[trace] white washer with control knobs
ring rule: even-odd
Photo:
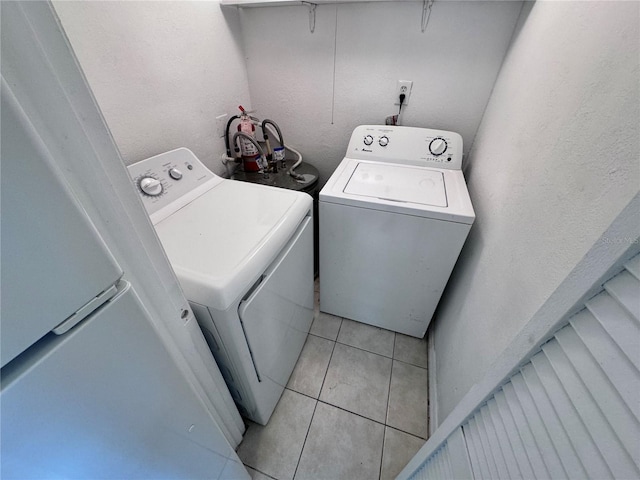
[[[364,125],[356,128],[353,132],[344,158],[319,194],[320,276],[320,309],[324,312],[421,338],[425,333],[474,220],[475,215],[461,169],[463,144],[461,136],[453,132],[411,127]]]
[[[181,148],[129,165],[129,172],[140,193],[142,200],[215,359],[241,413],[258,423],[266,424],[286,385],[300,354],[313,318],[313,200],[307,193],[223,179],[212,173],[187,148]]]

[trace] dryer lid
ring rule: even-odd
[[[393,201],[444,207],[448,207],[444,180],[442,172],[405,166],[373,163],[359,163],[355,169],[344,189],[344,193]]]
[[[188,299],[215,309],[226,310],[240,295],[244,294],[280,252],[312,207],[312,198],[304,193],[272,187],[223,179],[221,183],[163,220],[156,224],[156,230],[175,272]]]

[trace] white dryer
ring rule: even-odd
[[[261,424],[267,423],[282,393],[302,349],[313,318],[313,238],[312,197],[301,192],[223,179],[212,173],[187,148],[181,148],[129,165],[129,172],[140,192],[143,202],[199,324],[239,409],[245,416]]]
[[[357,127],[352,134],[345,157],[321,191],[319,197],[320,269],[320,309],[325,312],[416,337],[423,337],[458,257],[475,217],[461,168],[462,156],[462,138],[458,133],[420,128],[366,125]]]

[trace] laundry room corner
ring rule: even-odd
[[[218,132],[216,117],[235,112],[239,103],[250,109],[251,102],[239,23],[239,15],[236,9],[221,9],[219,1],[193,2],[152,1],[148,2],[78,2],[54,1],[53,5],[122,156],[127,165],[151,156],[180,147],[189,147],[214,173],[226,176],[226,170],[220,160],[225,153],[224,140]]]

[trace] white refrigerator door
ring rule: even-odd
[[[249,479],[248,474],[215,423],[178,369],[150,323],[148,315],[133,289],[121,281],[124,286],[119,294],[102,308],[63,336],[48,335],[3,370],[0,395],[2,413],[1,478],[104,478]]]
[[[20,107],[3,77],[1,97],[1,151],[2,163],[0,192],[2,241],[1,246],[2,267],[1,271],[2,299],[0,314],[1,332],[0,359],[3,366],[118,280],[122,272],[86,214],[56,169],[50,155],[33,126]]]

